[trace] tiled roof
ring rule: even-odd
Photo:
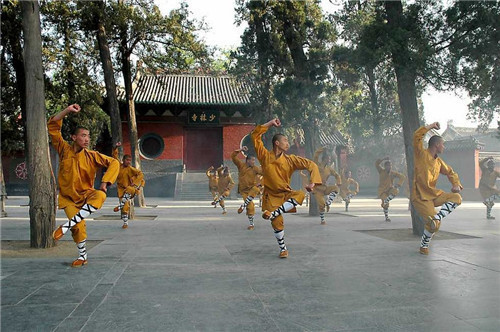
[[[463,138],[458,138],[454,140],[446,141],[445,140],[445,144],[446,150],[470,150],[468,149],[483,150],[485,145],[485,144],[480,142],[476,139],[473,137],[465,137]]]
[[[347,146],[347,141],[343,136],[338,130],[336,130],[332,133],[328,134],[325,134],[322,130],[320,133],[320,142],[322,146],[329,145],[343,146]]]
[[[250,90],[248,85],[229,76],[178,75],[148,75],[140,77],[138,82],[134,91],[134,99],[136,103],[163,104],[182,104],[215,105],[246,105],[250,104]]]
[[[324,131],[320,131],[319,135],[320,141],[320,145],[323,146],[329,145],[342,146],[348,146],[348,142],[347,141],[344,137],[338,130],[334,130],[333,132],[325,133]],[[297,129],[297,131],[300,137],[300,144],[305,144],[304,133],[302,128]]]
[[[443,137],[447,143],[448,147],[448,143],[454,141],[461,141],[469,139],[473,139],[481,144],[481,150],[493,152],[500,152],[500,141],[497,137],[497,129],[491,128],[484,131],[478,131],[477,128],[457,127],[452,125],[448,125],[447,129],[443,133]]]
[[[448,125],[442,136],[447,140],[451,140],[457,138],[468,136],[476,137],[476,138],[484,136],[488,136],[495,133],[498,130],[490,128],[484,131],[480,131],[476,128],[472,127],[456,127],[452,125]]]

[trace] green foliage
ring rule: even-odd
[[[447,63],[453,75],[453,86],[466,88],[472,100],[469,106],[469,118],[479,121],[482,127],[486,128],[492,121],[495,114],[500,114],[500,1],[456,1],[446,12],[446,21],[450,30],[449,55]]]
[[[102,109],[104,88],[101,87],[102,80],[97,73],[99,66],[99,57],[95,41],[95,36],[80,28],[85,25],[84,13],[75,1],[45,1],[41,6],[44,47],[43,51],[46,76],[45,82],[46,104],[48,116],[53,115],[64,109],[70,104],[77,103],[83,108],[81,113],[67,117],[63,123],[62,134],[68,141],[71,134],[76,126],[83,126],[88,128],[91,133],[90,147],[94,147],[104,130],[110,127],[109,118]]]
[[[22,61],[19,53],[23,50],[17,49],[17,45],[12,45],[20,40],[22,27],[21,22],[21,11],[18,1],[2,1],[1,40],[1,44],[2,48],[1,53],[1,102],[0,107],[2,111],[1,120],[1,149],[3,154],[10,154],[24,149],[24,132],[21,105],[21,96],[18,87],[18,83],[14,66],[16,61]]]
[[[341,38],[344,42],[335,49],[332,54],[332,69],[341,91],[339,95],[344,116],[346,131],[352,139],[351,143],[355,150],[362,153],[375,149],[385,150],[401,145],[401,112],[399,104],[395,74],[390,60],[389,51],[384,31],[386,24],[383,17],[383,13],[377,3],[360,1],[356,2],[346,2],[343,9],[334,16],[335,20],[339,25],[338,29],[342,31]]]
[[[1,116],[1,146],[2,154],[9,154],[14,152],[23,150],[24,146],[24,132],[21,120],[21,113],[19,97],[12,68],[10,68],[4,52],[2,55],[1,72],[1,102],[0,107],[2,111]]]
[[[197,32],[206,29],[205,23],[191,18],[187,3],[182,2],[179,8],[172,10],[168,15],[163,16],[158,7],[148,0],[111,2],[107,8],[109,20],[111,26],[110,33],[112,45],[126,56],[134,56],[140,59],[145,71],[153,73],[172,72],[184,72],[198,68],[206,68],[210,66],[210,57],[211,51],[197,36]],[[121,37],[124,30],[126,33],[127,45],[125,49],[120,45]]]
[[[197,31],[205,28],[205,24],[192,19],[187,5],[184,3],[164,17],[150,0],[104,2],[92,1],[41,1],[42,50],[44,67],[47,117],[63,110],[68,104],[77,103],[82,106],[82,112],[68,117],[63,123],[63,135],[68,141],[75,126],[80,125],[90,128],[91,134],[91,145],[95,146],[99,139],[110,127],[109,118],[102,109],[104,89],[97,43],[95,36],[97,11],[104,10],[106,31],[110,31],[111,54],[120,54],[120,26],[126,26],[128,44],[127,55],[138,58],[143,62],[145,69],[154,72],[166,70],[183,72],[197,68],[205,70],[211,67],[211,51],[196,35]],[[13,52],[8,42],[9,33],[16,33],[15,40],[22,38],[20,26],[21,19],[17,1],[4,1],[2,11],[2,152],[23,150],[23,128],[20,119],[20,107],[22,98],[16,88],[16,76],[12,63]],[[17,14],[4,19],[7,10],[18,10]],[[114,68],[121,68],[121,59],[117,56]]]
[[[271,115],[279,116],[285,126],[292,127],[302,126],[304,130],[311,131],[322,127],[326,129],[339,121],[335,100],[331,97],[335,96],[336,90],[330,79],[329,67],[331,50],[336,38],[336,32],[332,23],[324,17],[318,1],[307,1],[238,1],[237,11],[239,20],[248,22],[248,26],[242,37],[242,45],[233,55],[238,64],[233,72],[254,83],[255,89],[253,98],[262,107],[255,120],[259,122],[267,121]]]

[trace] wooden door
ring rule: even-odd
[[[223,151],[222,128],[203,128],[189,127],[184,129],[184,162],[187,171],[206,171],[210,166],[214,166],[216,168],[222,164],[223,160]]]

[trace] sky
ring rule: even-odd
[[[236,26],[234,8],[235,0],[184,0],[188,5],[193,17],[199,19],[203,18],[210,28],[208,32],[201,35],[201,37],[209,46],[217,46],[223,48],[237,48],[240,44],[240,36],[243,32],[246,26]],[[477,127],[477,123],[467,119],[467,104],[471,101],[465,92],[438,92],[430,88],[423,94],[422,98],[424,109],[424,116],[426,123],[431,123],[437,121],[441,124],[441,132],[446,129],[446,125],[449,120],[453,120],[453,125],[457,127]],[[171,9],[178,8],[180,1],[170,0],[154,0],[165,16]],[[326,0],[322,0],[323,7],[326,12],[332,12],[341,1],[332,0],[333,4]],[[496,128],[496,121],[493,121],[490,127]],[[495,119],[500,120],[498,116]]]

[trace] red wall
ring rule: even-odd
[[[155,133],[163,138],[165,145],[165,149],[158,159],[183,159],[183,128],[181,124],[169,123],[138,123],[138,132],[139,138],[143,135],[149,133]],[[130,149],[128,125],[124,122],[122,129],[123,130],[124,152],[130,154],[131,149]]]
[[[149,133],[156,133],[164,139],[165,145],[165,150],[158,159],[183,159],[183,127],[181,124],[167,123],[138,123],[138,132],[139,138],[143,135]],[[248,124],[242,125],[224,125],[223,130],[223,160],[231,160],[231,153],[235,150],[240,148],[240,143],[243,137],[251,132],[255,126]],[[130,154],[130,149],[128,125],[124,122],[122,127],[123,133],[123,143],[124,153]]]
[[[231,153],[235,150],[240,149],[240,143],[244,136],[250,133],[255,127],[254,125],[225,125],[223,128],[223,160],[231,160]]]

